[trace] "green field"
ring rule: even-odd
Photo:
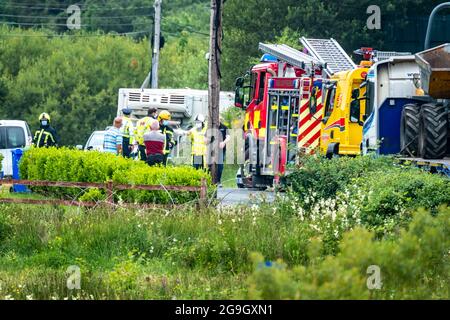
[[[311,158],[305,162],[303,169],[294,172],[288,192],[273,202],[259,205],[198,209],[190,205],[174,210],[85,209],[75,207],[0,205],[0,299],[282,299],[450,299],[450,257],[450,180],[407,167],[394,166],[391,159],[374,159],[368,158],[324,160]],[[370,266],[378,266],[383,280],[381,288],[375,289],[367,287],[368,271]],[[76,283],[73,270],[79,270],[80,290],[70,286]]]

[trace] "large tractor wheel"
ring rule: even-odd
[[[441,159],[445,156],[447,149],[448,119],[448,115],[445,106],[443,106],[432,104],[426,104],[422,106],[421,113],[419,140],[419,156],[425,159]]]
[[[401,118],[400,135],[400,140],[401,154],[408,156],[416,156],[418,153],[418,141],[420,122],[420,107],[415,104],[408,104],[404,106]]]

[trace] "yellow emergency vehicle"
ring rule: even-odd
[[[329,158],[340,155],[354,156],[360,154],[366,103],[366,86],[364,85],[371,62],[364,60],[359,68],[336,73],[328,80],[324,84],[324,90],[325,101],[321,132],[320,152]]]

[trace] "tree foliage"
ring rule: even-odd
[[[59,37],[48,39],[34,36],[43,35],[39,32],[14,30],[13,33],[20,33],[24,37],[0,38],[0,71],[1,103],[0,118],[26,119],[34,130],[38,125],[38,115],[45,111],[51,115],[53,123],[61,137],[62,144],[83,144],[85,140],[94,129],[104,129],[111,121],[117,110],[117,92],[120,87],[138,87],[149,67],[148,48],[143,42],[135,42],[127,38],[109,36],[99,37],[79,37],[75,38]],[[10,31],[4,28],[0,32],[7,35]]]
[[[139,87],[150,69],[151,49],[147,36],[152,30],[153,0],[116,0],[102,1],[86,0],[80,3],[82,29],[77,31],[69,30],[65,24],[68,16],[67,7],[73,3],[68,0],[5,0],[0,3],[0,22],[10,24],[0,29],[0,117],[23,119],[29,121],[34,130],[37,125],[36,116],[45,109],[52,114],[55,126],[60,132],[63,144],[82,144],[93,130],[102,129],[110,123],[116,112],[117,92],[120,87]],[[241,75],[257,62],[262,54],[258,49],[258,42],[284,43],[300,48],[298,37],[335,38],[349,53],[362,46],[370,46],[381,50],[418,51],[422,49],[427,16],[433,7],[443,1],[405,0],[345,0],[339,1],[249,0],[245,1],[227,0],[224,6],[224,35],[222,65],[222,90],[233,90],[235,78]],[[208,63],[207,58],[210,9],[208,0],[163,0],[162,32],[167,42],[161,52],[160,87],[207,89]],[[368,5],[377,5],[381,8],[382,30],[368,30],[366,25]],[[438,21],[433,38],[440,41],[450,38],[449,31]],[[128,38],[102,34],[140,32]],[[22,23],[20,30],[14,22]]]
[[[263,54],[258,50],[258,42],[276,42],[280,39],[287,40],[288,44],[298,43],[298,36],[303,36],[315,38],[335,38],[349,54],[359,47],[372,47],[379,50],[394,51],[407,51],[416,52],[422,49],[428,15],[434,7],[444,1],[436,0],[388,0],[344,0],[340,1],[326,0],[321,1],[313,0],[305,0],[301,1],[289,0],[272,1],[264,0],[249,0],[244,2],[237,0],[228,0],[225,5],[224,20],[224,27],[225,33],[223,67],[225,71],[223,80],[225,88],[232,88],[234,84],[234,79],[249,69],[255,58],[259,57]],[[370,5],[379,5],[381,12],[381,30],[369,30],[367,26],[367,19],[371,16],[366,11]],[[441,23],[449,20],[441,19],[433,30],[435,40],[450,40],[450,36]]]
[[[27,120],[34,131],[38,125],[38,115],[44,111],[49,113],[64,145],[84,144],[93,130],[102,130],[112,122],[117,110],[118,88],[139,87],[150,69],[150,53],[147,39],[133,41],[131,38],[88,33],[82,33],[78,36],[46,37],[44,32],[38,31],[0,28],[0,118]],[[207,87],[207,61],[205,57],[208,42],[201,38],[185,36],[171,39],[161,53],[160,83],[162,87],[187,87],[203,89]]]

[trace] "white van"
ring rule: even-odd
[[[25,121],[15,120],[0,120],[0,152],[4,158],[2,161],[2,169],[4,176],[12,176],[12,150],[19,148],[31,147],[32,142],[32,138],[30,129],[28,125]]]
[[[106,131],[94,131],[89,138],[84,148],[85,151],[92,151],[90,150],[98,151],[102,152],[103,150],[104,138]]]

